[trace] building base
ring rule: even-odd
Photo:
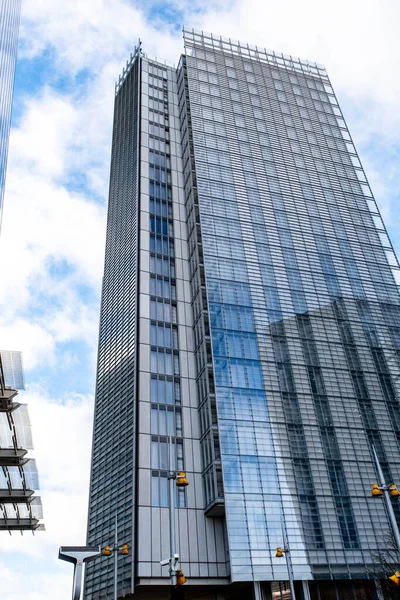
[[[184,586],[184,600],[291,600],[289,582],[273,582],[249,582],[233,583],[229,585],[196,585],[188,584]],[[379,592],[373,580],[348,580],[295,581],[296,600],[380,600]],[[135,589],[135,595],[124,596],[123,600],[168,600],[169,594],[169,587],[165,585],[139,585]]]

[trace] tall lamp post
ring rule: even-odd
[[[284,524],[282,523],[283,547],[277,547],[276,552],[276,557],[280,558],[285,556],[287,566],[291,596],[292,600],[296,600],[294,585],[294,580],[293,567],[290,552],[290,550]]]
[[[169,565],[170,583],[171,588],[170,599],[173,600],[178,597],[177,588],[186,583],[186,579],[183,574],[182,570],[178,568],[179,560],[179,555],[176,551],[175,526],[175,486],[179,487],[187,487],[189,484],[186,478],[186,473],[182,471],[177,472],[174,466],[174,460],[172,444],[172,437],[169,435],[169,470],[168,474],[169,488],[169,513],[170,535],[170,558],[165,560],[160,561],[161,566],[165,566]]]
[[[400,496],[400,493],[397,487],[394,483],[388,484],[385,481],[383,473],[377,454],[373,445],[372,446],[372,450],[378,474],[379,483],[375,483],[371,484],[372,492],[372,497],[379,497],[384,496],[387,509],[392,528],[393,534],[396,544],[397,550],[400,551],[400,533],[391,502],[391,498]],[[388,578],[396,585],[400,587],[400,571],[396,571],[393,575]],[[381,584],[378,582],[379,588]]]
[[[397,548],[400,552],[400,533],[391,502],[391,497],[399,497],[400,493],[395,484],[388,484],[385,482],[383,472],[376,452],[374,446],[372,446],[373,454],[378,472],[379,484],[375,483],[371,484],[373,497],[384,496],[385,501]]]
[[[129,555],[129,549],[128,544],[123,544],[119,547],[118,536],[118,531],[117,514],[115,517],[115,530],[114,545],[107,545],[103,548],[102,555],[105,556],[111,556],[114,551],[114,587],[113,600],[117,600],[118,596],[118,552],[122,555]]]

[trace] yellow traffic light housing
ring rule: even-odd
[[[123,544],[120,549],[120,554],[123,555],[128,555],[129,553],[129,549],[128,544]]]
[[[276,557],[283,557],[284,555],[283,551],[282,551],[281,547],[277,547],[276,552]]]
[[[377,483],[373,483],[372,485],[371,483],[372,492],[371,494],[373,497],[382,496],[383,492],[382,491]]]
[[[184,575],[182,570],[181,569],[177,569],[176,572],[176,584],[179,585],[183,585],[187,583],[187,580]]]
[[[400,492],[395,484],[390,484],[389,489],[389,493],[391,497],[398,497],[400,496]]]
[[[400,586],[400,571],[398,571],[388,578],[395,584],[395,585]]]
[[[102,555],[105,556],[110,556],[112,554],[112,550],[110,546],[108,545],[106,545],[103,550]]]
[[[186,478],[186,473],[184,472],[178,472],[177,474],[176,485],[179,487],[185,487],[189,485],[189,483]]]

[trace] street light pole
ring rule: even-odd
[[[175,469],[173,448],[172,447],[172,436],[168,435],[168,455],[169,469],[168,473],[169,489],[169,517],[170,549],[170,558],[160,561],[161,566],[165,566],[169,565],[170,585],[170,600],[184,597],[182,587],[187,581],[181,569],[179,567],[179,556],[176,552],[175,519],[175,485],[180,489],[189,485],[184,471],[177,472]],[[176,450],[175,452],[175,460],[176,458]]]
[[[113,596],[113,600],[117,600],[118,596],[118,554],[125,555],[129,555],[129,548],[128,544],[124,543],[121,547],[118,544],[118,521],[117,514],[115,514],[115,526],[114,541],[114,545],[106,545],[103,549],[102,555],[107,557],[112,555],[114,552],[114,577]]]
[[[292,600],[296,600],[294,585],[294,579],[293,568],[288,541],[284,524],[282,520],[282,528],[284,547],[284,551],[287,567],[288,572],[290,589],[291,593]]]
[[[117,513],[115,516],[115,537],[114,564],[114,600],[117,600],[118,594],[117,588],[118,586],[118,536],[117,525],[118,527],[117,518]]]
[[[168,475],[169,485],[169,514],[170,536],[170,555],[171,559],[170,568],[170,573],[171,595],[176,585],[177,580],[175,567],[173,568],[172,560],[175,556],[176,552],[175,529],[175,504],[174,499],[175,487],[176,471],[174,467],[172,444],[172,437],[170,434],[169,439],[169,471]]]
[[[397,547],[400,552],[400,533],[391,502],[389,488],[390,486],[385,482],[383,473],[377,454],[373,445],[372,446],[372,450],[377,468],[380,487],[384,495],[385,500],[388,513]]]

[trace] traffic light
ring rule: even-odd
[[[123,544],[120,549],[120,554],[123,555],[128,555],[129,553],[129,549],[128,544]]]
[[[284,555],[283,551],[282,551],[281,547],[277,547],[276,552],[276,557],[283,557]]]
[[[112,550],[110,546],[108,545],[106,545],[103,550],[102,555],[105,556],[110,556],[112,554]]]
[[[382,496],[383,492],[382,491],[377,483],[373,483],[372,485],[371,483],[372,492],[371,494],[373,497]]]
[[[176,485],[179,487],[185,487],[189,485],[189,484],[186,478],[186,473],[184,472],[178,472],[177,474]]]
[[[391,497],[398,497],[400,496],[400,492],[395,484],[390,484],[389,489],[389,493]]]
[[[388,578],[395,584],[395,585],[400,586],[400,571],[398,571]]]
[[[179,586],[183,585],[187,583],[187,580],[184,575],[182,570],[181,569],[177,569],[176,572],[176,585]]]

